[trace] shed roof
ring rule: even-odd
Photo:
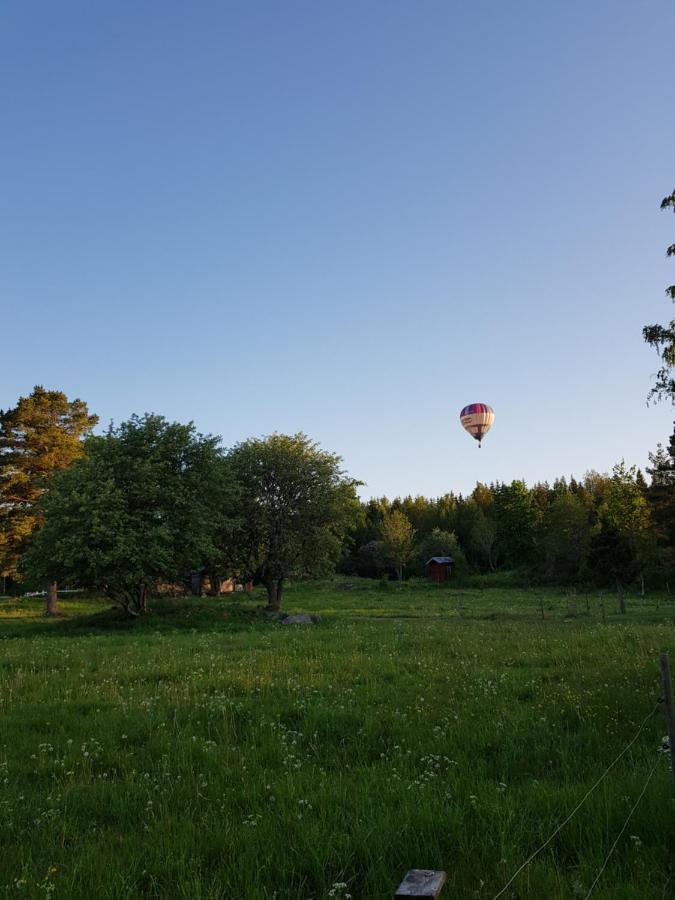
[[[450,564],[454,562],[453,558],[449,556],[434,556],[427,561],[426,566],[433,562],[440,564]]]

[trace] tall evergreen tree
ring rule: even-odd
[[[98,417],[89,413],[86,402],[78,399],[70,401],[63,392],[46,390],[41,386],[36,386],[30,396],[20,398],[16,406],[5,412],[0,412],[0,575],[17,577],[19,560],[41,522],[41,512],[35,505],[48,487],[50,479],[55,473],[68,467],[82,452],[82,440],[98,422]],[[45,615],[57,614],[56,583],[51,579],[48,585]]]

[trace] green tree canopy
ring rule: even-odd
[[[39,503],[44,522],[25,557],[25,572],[34,579],[57,578],[82,587],[100,590],[132,616],[146,612],[148,593],[157,581],[181,579],[218,553],[217,540],[226,523],[223,519],[232,504],[233,485],[231,473],[218,446],[219,439],[199,435],[192,425],[169,423],[159,415],[136,416],[100,437],[89,437],[84,455],[52,480],[52,487]]]
[[[499,484],[494,493],[494,511],[497,528],[497,540],[500,551],[508,565],[518,568],[529,566],[533,559],[535,547],[535,533],[537,518],[532,495],[523,481],[515,480],[508,484]]]
[[[498,555],[497,540],[497,529],[494,518],[485,512],[485,507],[479,504],[472,498],[465,504],[470,517],[470,525],[466,538],[466,544],[471,555],[472,560],[487,568],[491,571],[495,569]]]
[[[592,535],[589,507],[577,493],[559,489],[544,514],[542,525],[542,546],[547,578],[558,583],[574,582],[583,578],[586,570]]]
[[[41,512],[36,504],[48,486],[51,476],[70,465],[82,453],[82,440],[98,422],[98,417],[89,413],[86,403],[78,399],[70,401],[63,392],[47,390],[37,385],[28,397],[21,397],[14,408],[0,413],[0,575],[17,577],[20,558],[41,521]],[[56,592],[54,584],[49,591],[47,613],[56,613]]]
[[[461,576],[466,572],[466,558],[455,533],[451,531],[446,531],[439,528],[435,528],[419,542],[418,553],[421,572],[424,572],[427,561],[434,556],[450,556],[453,560],[453,570],[456,575]]]
[[[651,485],[648,492],[648,496],[655,526],[660,565],[669,583],[675,578],[675,427],[667,448],[658,445],[656,453],[650,455],[651,466],[647,470],[651,477]]]
[[[621,596],[626,583],[638,575],[642,577],[653,551],[654,531],[643,483],[635,466],[628,467],[622,462],[614,466],[605,498],[599,511],[600,532],[593,545],[599,553],[595,563],[599,565],[599,572],[615,580]]]
[[[415,548],[415,530],[406,515],[398,509],[393,509],[384,513],[380,526],[380,535],[381,541],[380,550],[383,567],[390,567],[394,569],[398,580],[402,582],[403,574],[403,568],[413,555]]]
[[[656,382],[648,397],[659,399],[669,397],[675,405],[675,379],[672,374],[675,369],[675,318],[664,326],[659,324],[644,326],[643,331],[643,336],[646,342],[655,348],[661,359],[662,365],[656,376]],[[675,214],[675,189],[671,194],[665,197],[661,203],[661,210],[671,209]],[[666,295],[675,302],[675,285],[670,285],[666,290]],[[675,244],[671,244],[667,249],[666,254],[669,257],[675,256]]]
[[[236,535],[237,568],[246,576],[260,581],[267,587],[269,608],[279,609],[282,598],[284,581],[293,574],[321,575],[334,570],[346,531],[358,522],[361,514],[356,492],[357,482],[342,471],[340,457],[323,450],[303,434],[288,435],[274,434],[269,437],[249,440],[234,446],[228,457],[239,486],[241,526]]]

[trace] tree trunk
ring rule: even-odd
[[[210,590],[209,592],[210,596],[219,596],[221,592],[222,580],[220,576],[216,574],[212,573],[209,577],[210,585]]]
[[[279,609],[278,588],[278,580],[276,579],[269,578],[265,580],[265,586],[267,591],[268,601],[267,610],[276,611]]]
[[[148,585],[144,584],[139,587],[137,604],[138,610],[138,614],[141,615],[145,614],[147,610],[147,586]]]
[[[402,583],[403,579],[402,574],[402,566],[398,565],[396,568],[397,579],[399,583]]]
[[[641,592],[641,596],[644,597],[645,595],[645,587],[644,574],[640,572]]]
[[[619,609],[621,614],[625,614],[626,612],[625,598],[623,584],[617,580],[617,588],[619,604]]]
[[[48,582],[45,610],[44,615],[47,617],[57,616],[59,613],[57,599],[57,582],[55,581]]]
[[[146,584],[139,584],[126,590],[118,597],[111,595],[122,607],[127,615],[138,617],[147,613],[147,599],[148,589]]]

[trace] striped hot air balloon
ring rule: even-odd
[[[460,420],[462,425],[467,432],[479,442],[480,448],[482,439],[489,430],[494,420],[494,412],[489,405],[482,403],[474,403],[466,406],[460,411]]]

